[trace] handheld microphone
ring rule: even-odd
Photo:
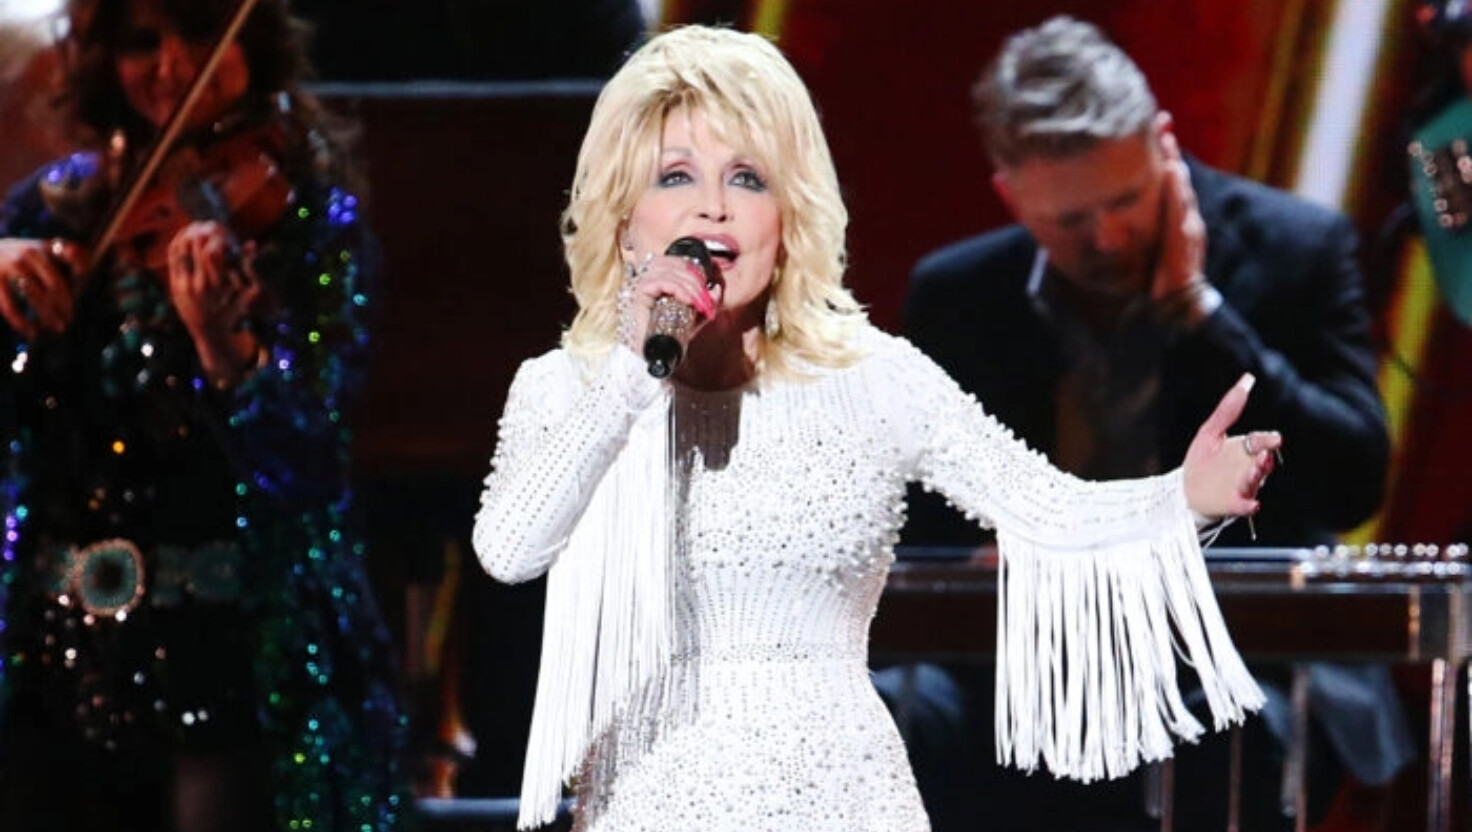
[[[689,331],[695,322],[694,310],[669,296],[661,296],[655,300],[651,312],[643,352],[650,375],[656,378],[665,378],[671,375],[682,359]],[[697,237],[681,237],[670,244],[665,253],[670,256],[684,257],[698,265],[705,272],[708,289],[716,287],[719,277],[718,271],[705,244]]]

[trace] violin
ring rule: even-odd
[[[179,231],[195,220],[218,221],[230,234],[233,252],[238,254],[238,241],[256,238],[273,226],[296,200],[295,190],[279,167],[292,141],[287,129],[276,120],[244,129],[206,143],[180,145],[161,161],[150,187],[140,193],[118,226],[112,244],[115,251],[158,275],[167,271],[169,243]]]

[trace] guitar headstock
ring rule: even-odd
[[[1411,180],[1411,200],[1419,220],[1437,283],[1446,306],[1465,324],[1472,325],[1472,97],[1463,97],[1443,110],[1419,128],[1407,149]]]
[[[1472,159],[1467,138],[1456,138],[1449,143],[1436,147],[1431,147],[1418,140],[1408,145],[1408,151],[1424,179],[1418,189],[1425,187],[1423,199],[1427,200],[1437,228],[1454,235],[1465,232],[1472,212]]]

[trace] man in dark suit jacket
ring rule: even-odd
[[[1248,371],[1258,382],[1237,430],[1280,430],[1288,458],[1263,492],[1259,515],[1227,527],[1218,544],[1297,546],[1321,544],[1371,516],[1381,499],[1389,451],[1354,232],[1344,215],[1186,159],[1177,147],[1170,115],[1160,110],[1136,64],[1092,26],[1066,17],[1014,35],[974,90],[979,124],[995,165],[994,185],[1020,224],[952,244],[924,258],[914,270],[904,311],[905,334],[1006,425],[1061,468],[1090,479],[1144,476],[1175,468],[1220,390]],[[1327,667],[1315,706],[1339,755],[1360,779],[1384,784],[1410,759],[1410,745],[1385,668],[1344,674]],[[912,492],[906,544],[961,545],[980,542],[981,532],[930,495]],[[1355,697],[1367,697],[1373,708],[1356,709]]]
[[[1114,297],[1097,302],[1059,270],[1028,228],[1019,224],[961,241],[924,257],[912,275],[904,312],[905,334],[1029,444],[1088,478],[1143,475],[1178,466],[1204,412],[1209,414],[1216,392],[1246,371],[1256,375],[1258,387],[1237,428],[1282,431],[1291,461],[1277,469],[1254,524],[1258,545],[1304,546],[1330,542],[1335,534],[1369,518],[1381,500],[1389,441],[1375,381],[1375,363],[1353,229],[1341,214],[1193,162],[1185,167],[1198,204],[1206,254],[1198,275],[1220,296],[1212,311],[1170,319],[1143,285],[1120,304]],[[1081,397],[1059,389],[1081,361],[1075,356],[1092,349],[1103,355],[1104,370],[1081,370],[1100,400],[1117,395],[1123,408],[1150,399],[1139,418],[1120,425],[1150,443],[1133,459],[1121,459],[1120,443],[1102,427],[1088,448],[1059,452],[1067,428],[1088,418],[1089,403],[1068,414],[1068,403]],[[933,503],[913,506],[907,542],[962,545],[980,539],[974,524],[952,524]],[[1088,307],[1117,303],[1116,314],[1093,330]],[[1251,539],[1244,523],[1225,531],[1220,543],[1245,544]],[[1109,372],[1113,363],[1152,365]]]

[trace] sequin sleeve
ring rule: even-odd
[[[650,378],[639,360],[630,351],[617,347],[585,383],[568,353],[557,351],[522,364],[513,382],[499,425],[498,440],[474,522],[472,541],[482,565],[499,581],[518,582],[537,577],[548,569],[564,547],[594,490],[624,442],[637,416],[654,402],[662,385]]]
[[[43,168],[10,188],[0,206],[0,238],[13,238],[34,239],[53,236],[74,237],[45,211],[40,195],[38,184],[46,169]],[[24,343],[4,319],[0,317],[0,332],[6,345],[7,364],[13,364],[17,355],[25,349]]]
[[[263,351],[248,380],[224,394],[212,390],[198,365],[192,382],[197,404],[204,408],[205,420],[220,425],[220,440],[243,482],[256,489],[286,499],[330,497],[344,488],[350,440],[348,416],[363,385],[368,345],[368,306],[377,269],[377,245],[362,219],[355,195],[317,182],[301,182],[300,197],[259,244],[256,269],[272,303],[254,323]],[[42,237],[74,235],[43,203],[36,183],[70,158],[46,167],[11,191],[0,213],[0,236]],[[6,329],[18,351],[27,349]]]
[[[250,378],[222,397],[226,447],[240,472],[255,488],[285,498],[312,498],[338,493],[343,487],[350,441],[348,418],[363,385],[368,345],[368,304],[376,268],[376,245],[358,214],[357,200],[350,194],[333,187],[312,205],[292,209],[257,257],[262,280],[278,302],[256,325],[263,351]],[[194,381],[197,388],[207,387],[202,374]]]

